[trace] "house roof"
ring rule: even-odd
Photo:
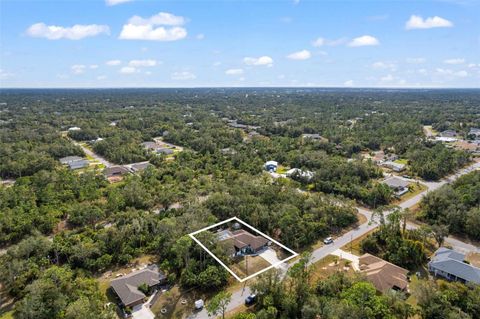
[[[394,177],[390,177],[384,180],[383,183],[392,188],[401,188],[408,187],[409,183],[409,182],[397,177],[393,176]]]
[[[82,168],[88,166],[89,166],[89,161],[83,159],[79,159],[81,160],[72,161],[67,164],[68,165],[70,169],[77,169]]]
[[[63,164],[67,164],[74,161],[78,161],[83,159],[82,157],[78,156],[69,156],[61,158],[58,160]]]
[[[110,284],[112,288],[116,293],[121,300],[124,305],[127,306],[142,299],[146,297],[138,288],[141,284],[146,284],[150,287],[158,284],[163,281],[166,277],[163,273],[158,271],[155,266],[151,268],[146,268],[129,274],[117,279],[112,280]]]
[[[109,177],[110,176],[119,175],[123,175],[128,173],[129,172],[125,167],[121,166],[114,166],[106,168],[105,168],[103,172],[105,176]]]
[[[140,162],[138,163],[134,163],[130,164],[131,169],[135,172],[139,171],[143,171],[144,170],[150,166],[153,165],[148,162]]]
[[[237,230],[232,232],[232,237],[234,240],[234,246],[238,248],[239,249],[249,246],[253,249],[256,250],[266,245],[268,241],[265,237],[261,236],[256,236],[244,230]]]
[[[407,276],[408,270],[393,264],[375,256],[369,254],[365,254],[358,258],[361,271],[365,274],[368,280],[375,286],[377,290],[384,292],[396,287],[402,289],[406,289],[408,285],[408,280]]]
[[[480,268],[471,265],[464,262],[465,255],[463,254],[444,247],[442,247],[437,250],[429,263],[430,267],[447,273],[453,275],[457,277],[473,283],[480,284]]]
[[[269,165],[278,166],[278,162],[277,161],[269,160],[271,161],[267,161],[265,164],[265,166],[271,166]]]

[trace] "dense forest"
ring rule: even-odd
[[[420,204],[421,210],[418,217],[419,219],[427,222],[432,225],[446,226],[450,233],[471,237],[473,239],[480,240],[480,172],[477,171],[463,176],[451,184],[445,185],[436,191],[428,193],[423,199]]]
[[[304,250],[326,236],[338,233],[357,224],[356,203],[376,208],[389,204],[393,198],[392,190],[381,183],[382,169],[362,156],[382,149],[394,152],[409,163],[408,174],[426,179],[437,180],[470,162],[470,154],[427,141],[422,127],[429,124],[438,129],[455,129],[464,135],[470,127],[480,127],[478,91],[470,90],[379,90],[273,89],[54,90],[0,90],[0,181],[15,181],[0,185],[0,280],[3,290],[15,301],[14,318],[112,318],[112,309],[105,308],[105,296],[98,294],[98,284],[93,278],[110,269],[127,264],[137,257],[147,254],[156,256],[169,282],[206,291],[218,290],[227,284],[229,274],[186,235],[212,223],[236,216],[295,250]],[[337,318],[339,313],[358,314],[358,318],[402,317],[402,313],[411,311],[400,298],[376,296],[370,285],[362,281],[335,276],[311,289],[303,289],[308,277],[301,266],[292,268],[291,279],[268,287],[257,287],[258,292],[266,289],[258,306],[258,318],[311,318],[318,310],[327,318]],[[448,226],[452,233],[466,233],[478,240],[479,218],[479,174],[472,174],[427,196],[422,204],[422,220]],[[412,233],[407,236],[399,227],[399,215],[391,215],[377,233],[363,244],[364,250],[374,252],[393,262],[412,268],[426,259],[421,234]],[[140,173],[126,175],[119,183],[108,183],[99,167],[79,173],[60,164],[59,159],[66,156],[86,156],[77,141],[116,165],[149,160],[152,165]],[[441,285],[428,287],[442,303],[441,310],[427,308],[436,301],[425,299],[425,313],[443,311],[461,313],[474,318],[479,310],[470,306],[476,296],[464,291],[464,301],[443,298],[458,287]],[[313,178],[276,179],[265,173],[263,166],[267,160],[279,161],[282,170],[295,167],[313,172]],[[157,137],[184,148],[169,158],[147,151],[141,144]],[[302,134],[320,134],[322,139],[306,139]],[[357,308],[368,302],[368,315]],[[250,126],[232,127],[232,123]]]

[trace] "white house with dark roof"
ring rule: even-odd
[[[429,271],[435,275],[445,278],[449,280],[458,281],[465,283],[471,283],[480,284],[480,268],[474,266],[465,262],[465,254],[443,247],[440,247],[434,254],[428,264]]]
[[[396,196],[401,196],[409,191],[408,187],[410,183],[398,177],[394,176],[386,179],[382,182],[385,184],[389,187],[394,191]]]

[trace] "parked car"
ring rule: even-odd
[[[333,243],[333,239],[332,237],[328,237],[326,238],[325,238],[323,242],[325,243],[323,244],[331,244]]]
[[[202,299],[198,299],[200,300],[195,301],[195,309],[197,310],[201,310],[204,306],[204,301]]]
[[[245,300],[245,305],[249,306],[250,305],[254,304],[256,300],[256,295],[254,294],[252,294],[248,296]]]

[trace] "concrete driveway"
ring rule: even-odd
[[[143,304],[141,305],[135,306],[132,310],[132,318],[137,319],[154,319],[155,317],[154,313],[153,313],[147,305],[148,304]]]
[[[345,259],[350,261],[352,266],[354,270],[358,271],[360,270],[359,265],[359,257],[355,255],[345,251],[341,249],[338,249],[331,253],[334,255],[340,257],[340,259]]]
[[[268,262],[272,265],[279,263],[282,260],[278,259],[276,252],[271,248],[268,248],[263,251],[264,252],[259,253],[259,256],[266,260]]]

